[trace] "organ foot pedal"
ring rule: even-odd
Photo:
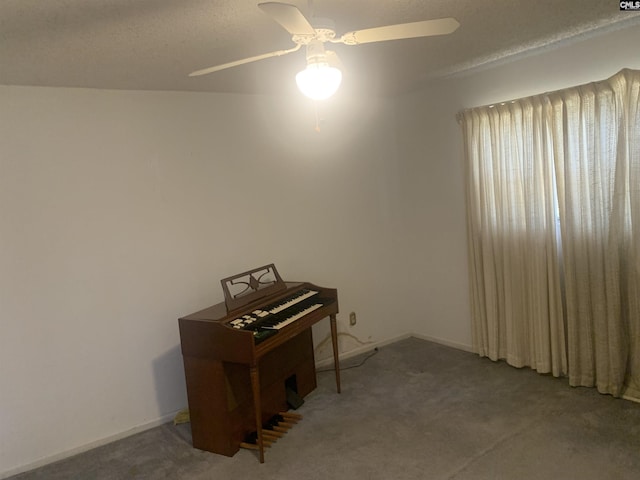
[[[263,425],[261,433],[264,447],[268,448],[280,438],[284,436],[294,425],[302,419],[301,415],[289,412],[281,412],[271,418],[268,422]],[[259,450],[258,440],[258,436],[257,432],[252,432],[246,436],[244,441],[240,443],[240,448],[255,450]]]

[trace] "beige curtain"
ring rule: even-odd
[[[477,352],[494,360],[503,359],[517,367],[529,366],[542,373],[552,373],[557,376],[567,373],[567,364],[560,284],[560,262],[557,249],[556,208],[553,166],[554,149],[547,120],[550,104],[544,99],[534,98],[501,105],[464,111],[463,124],[467,156],[466,170],[469,250],[473,322],[473,345]]]
[[[482,107],[463,112],[463,128],[466,147],[467,199],[470,271],[472,291],[473,344],[478,353],[494,359],[503,358],[516,367],[527,366],[556,375],[567,374],[571,385],[596,386],[601,393],[640,397],[640,111],[639,107],[640,71],[625,70],[608,80],[490,107]]]

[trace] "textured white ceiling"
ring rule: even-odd
[[[171,90],[258,93],[295,91],[293,77],[305,64],[303,50],[284,57],[273,58],[200,77],[187,77],[189,72],[206,67],[293,46],[286,31],[260,10],[252,0],[0,0],[0,84],[63,86],[142,90]],[[607,30],[640,24],[640,13],[620,12],[618,0],[314,0],[288,0],[307,14],[330,18],[335,21],[338,33],[377,26],[453,16],[461,23],[460,29],[450,35],[353,46],[338,45],[334,46],[345,67],[344,88],[369,94],[394,94],[415,88],[432,77],[461,71],[534,49],[550,47],[557,43]]]

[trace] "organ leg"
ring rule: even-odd
[[[338,339],[336,318],[336,314],[330,314],[330,322],[332,342],[333,349],[334,363],[335,374],[336,378],[337,392],[339,393],[341,392],[340,379],[339,355],[338,352]]]
[[[255,365],[250,367],[250,373],[252,388],[254,403],[254,409],[256,421],[257,442],[259,450],[259,457],[260,463],[264,463],[264,447],[262,429],[261,393],[260,386],[259,374],[257,365]]]

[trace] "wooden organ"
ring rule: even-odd
[[[311,326],[329,316],[332,342],[337,391],[340,392],[340,377],[338,353],[336,317],[338,310],[337,290],[318,286],[305,282],[283,282],[273,263],[221,280],[225,301],[179,319],[179,325],[193,442],[193,447],[231,457],[253,436],[255,450],[259,451],[260,462],[264,463],[264,448],[275,433],[271,425],[275,416],[294,423],[300,416],[287,412],[293,395],[294,401],[299,401],[316,388],[316,375]]]

